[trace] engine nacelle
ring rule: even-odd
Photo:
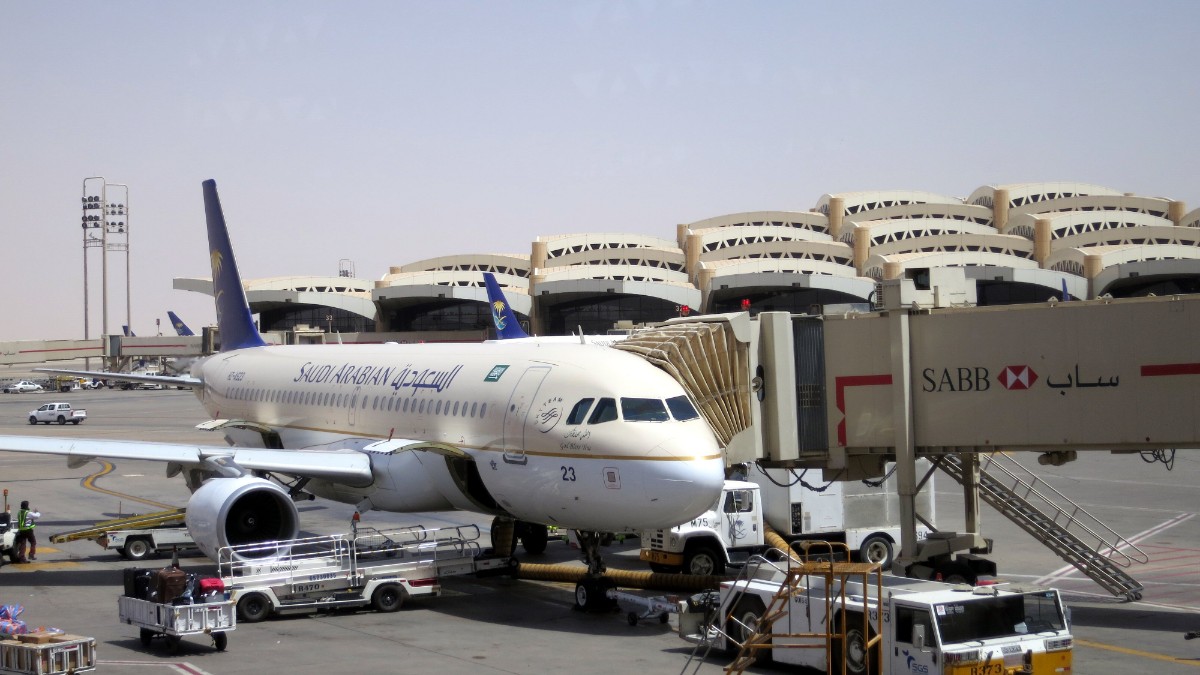
[[[218,552],[222,547],[295,539],[299,532],[299,515],[296,505],[285,489],[270,481],[248,475],[235,478],[212,478],[196,490],[190,499],[186,511],[186,522],[189,532],[202,552],[214,561],[218,560]],[[269,547],[257,554],[245,554],[241,557],[269,557],[277,551]]]

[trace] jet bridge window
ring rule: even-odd
[[[686,421],[698,418],[699,414],[686,396],[679,396],[666,399],[667,406],[670,411],[673,418],[678,421]]]
[[[662,422],[670,419],[662,399],[638,398],[621,398],[621,406],[623,419],[627,421],[652,422]]]
[[[601,398],[592,413],[588,421],[589,424],[597,424],[616,420],[618,416],[616,402],[614,398]]]
[[[575,404],[568,417],[566,423],[570,425],[577,425],[581,424],[585,421],[587,413],[595,399],[593,398],[584,398]]]

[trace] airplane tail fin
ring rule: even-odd
[[[488,271],[483,273],[493,320],[499,339],[525,338],[530,336],[521,327],[515,315],[512,311],[493,274]]]
[[[122,329],[124,337],[136,337],[128,325],[122,325]]]
[[[203,182],[203,191],[209,243],[217,321],[222,351],[266,345],[254,324],[253,319],[236,264],[218,195],[215,181],[210,179]]]
[[[194,336],[193,331],[172,311],[167,311],[168,315],[173,327],[177,332],[177,336]]]

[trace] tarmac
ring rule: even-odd
[[[682,673],[693,647],[674,634],[674,617],[665,625],[651,618],[629,626],[622,612],[592,614],[573,611],[573,585],[497,578],[454,577],[443,580],[441,597],[410,599],[398,613],[382,614],[368,610],[302,615],[237,625],[224,652],[217,652],[205,636],[184,637],[179,651],[171,655],[160,640],[143,648],[136,627],[119,623],[116,599],[122,591],[122,568],[166,566],[164,559],[131,563],[89,541],[50,545],[50,536],[113,517],[186,505],[188,493],[180,478],[166,479],[164,465],[150,462],[91,463],[73,470],[59,457],[0,452],[0,483],[13,510],[25,498],[40,510],[38,561],[0,567],[0,604],[21,603],[30,626],[51,626],[97,639],[99,673],[261,674],[266,671],[299,674],[341,672],[535,673]],[[1033,454],[1016,459],[1139,547],[1150,561],[1128,571],[1146,587],[1141,602],[1117,600],[987,506],[983,515],[983,533],[992,539],[1002,581],[1048,584],[1063,590],[1070,609],[1075,639],[1073,672],[1089,675],[1200,673],[1200,640],[1184,641],[1183,634],[1200,628],[1200,450],[1179,450],[1172,468],[1134,456],[1093,451],[1062,467],[1039,467]],[[193,428],[209,417],[189,391],[96,391],[0,396],[0,434],[126,439],[222,445],[221,437]],[[491,517],[468,513],[393,514],[365,513],[362,524],[382,529],[417,524],[432,527],[475,523],[486,533]],[[305,535],[347,532],[353,507],[316,499],[300,506]],[[962,528],[962,489],[943,474],[935,480],[936,522],[940,529]],[[67,400],[89,412],[82,425],[27,425],[27,411],[51,400]],[[613,546],[605,558],[611,567],[641,570],[636,540]],[[518,555],[529,562],[577,562],[579,552],[554,540],[544,555]],[[212,575],[216,566],[200,555],[180,557],[183,568]],[[719,673],[730,657],[714,656],[686,672]],[[780,672],[756,666],[750,672]]]

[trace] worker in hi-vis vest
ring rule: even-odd
[[[19,563],[25,563],[31,560],[36,560],[36,537],[35,532],[36,520],[42,516],[38,511],[31,509],[28,500],[21,502],[17,515],[17,532],[14,543],[17,553]],[[27,541],[29,546],[28,558],[26,554],[26,545]]]

